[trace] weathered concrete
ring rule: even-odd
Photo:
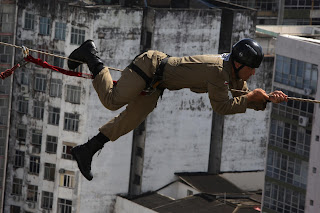
[[[264,170],[264,158],[266,151],[268,132],[269,127],[268,127],[270,108],[270,103],[265,111],[255,111],[248,108],[246,113],[229,116],[225,116],[222,151],[221,170],[222,172],[241,171]],[[273,61],[273,57],[265,58],[259,69],[256,70],[256,74],[248,81],[248,86],[250,89],[261,88],[265,89],[267,93],[271,91]]]
[[[175,179],[174,173],[177,172],[207,171],[211,131],[211,125],[212,109],[207,94],[197,94],[186,90],[178,91],[165,91],[163,98],[159,100],[157,108],[150,114],[147,120],[144,167],[142,181],[142,192],[158,189]],[[199,54],[217,54],[218,48],[221,10],[169,10],[154,10],[154,20],[152,48],[164,51],[171,55],[177,56]]]
[[[27,71],[30,81],[29,89],[30,93],[26,94],[29,104],[29,111],[27,115],[21,115],[17,113],[17,98],[20,93],[20,80],[19,72],[15,85],[13,105],[14,109],[10,143],[11,144],[9,165],[10,169],[14,161],[15,149],[24,150],[31,150],[31,129],[36,128],[42,130],[41,164],[39,176],[28,175],[28,167],[12,170],[8,173],[7,186],[7,210],[10,204],[16,204],[11,195],[12,175],[27,180],[32,184],[38,185],[38,202],[35,207],[40,210],[42,191],[54,192],[53,207],[52,211],[56,212],[58,198],[72,200],[73,208],[78,212],[112,212],[115,195],[121,193],[127,193],[129,180],[132,134],[125,135],[115,143],[109,143],[102,151],[100,157],[94,157],[92,167],[94,178],[93,182],[88,182],[79,172],[75,161],[61,159],[63,141],[79,144],[85,143],[89,138],[98,133],[98,128],[121,111],[111,112],[102,106],[89,80],[70,77],[29,64]],[[123,68],[127,65],[133,56],[139,53],[139,48],[142,18],[142,10],[134,9],[109,8],[104,10],[94,9],[88,9],[81,7],[65,7],[62,11],[62,6],[58,5],[54,11],[50,10],[46,17],[52,17],[51,22],[60,21],[67,23],[66,36],[66,41],[59,41],[54,39],[54,32],[47,36],[38,35],[39,25],[38,19],[47,6],[37,1],[25,3],[19,2],[25,7],[19,7],[19,15],[17,37],[18,44],[23,44],[27,40],[34,41],[26,47],[38,49],[40,45],[45,46],[50,50],[60,51],[67,55],[79,45],[70,45],[71,31],[71,26],[75,26],[86,31],[85,38],[95,40],[102,59],[108,66]],[[75,189],[68,189],[62,188],[57,184],[43,180],[44,162],[56,163],[56,180],[59,181],[59,168],[72,171],[78,171],[75,176]],[[47,78],[47,88],[52,78],[61,79],[63,83],[62,98],[51,98],[47,89],[46,93],[34,92],[33,87],[33,81],[35,73],[45,73]],[[64,112],[76,112],[80,115],[79,132],[75,133],[63,130]],[[72,104],[65,101],[65,88],[67,84],[82,86],[81,104]],[[27,146],[17,146],[15,141],[16,127],[21,123],[28,125]],[[47,125],[48,111],[48,106],[60,107],[60,126]],[[33,100],[40,100],[45,101],[44,121],[33,119]],[[46,135],[58,136],[58,142],[57,153],[53,155],[45,152]],[[24,30],[24,14],[25,10],[35,14],[35,25],[34,30]],[[116,81],[120,76],[120,72],[111,72]],[[29,154],[26,154],[25,166],[29,164]],[[23,190],[22,198],[20,202],[24,202],[26,190]],[[19,53],[16,59],[22,59]],[[49,58],[49,63],[54,62]],[[88,72],[86,66],[84,72]]]

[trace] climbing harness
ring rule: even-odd
[[[148,77],[145,73],[145,72],[141,70],[138,66],[134,64],[134,62],[135,58],[128,67],[138,74],[141,78],[143,78],[146,83],[146,86],[143,92],[146,95],[150,95],[154,93],[158,88],[159,90],[158,86],[162,83],[163,79],[163,76],[164,68],[167,63],[170,56],[165,57],[167,58],[162,59],[159,65],[156,70],[155,75],[154,73],[153,78]],[[161,94],[161,96],[163,92],[163,88]]]

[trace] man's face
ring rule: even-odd
[[[255,74],[255,68],[247,67],[249,66],[244,66],[239,72],[238,74],[239,78],[245,81],[249,79],[251,76]]]

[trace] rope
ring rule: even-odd
[[[287,97],[288,100],[292,100],[305,102],[320,103],[320,101],[318,100],[307,99],[292,97]],[[237,92],[245,93],[246,94],[250,92],[248,91],[238,90],[234,89],[230,89],[230,91]]]
[[[79,63],[83,64],[84,62],[72,59],[71,59],[67,57],[62,56],[50,53],[37,50],[31,49],[28,48],[29,51],[35,52],[51,56],[60,58],[68,60]],[[13,47],[15,48],[24,49],[23,47],[7,43],[3,42],[0,42],[0,44]],[[118,71],[122,72],[123,70],[111,67],[106,67],[109,68],[111,70]]]

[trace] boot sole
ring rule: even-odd
[[[94,178],[90,176],[91,177],[84,175],[84,173],[80,166],[79,165],[79,160],[74,152],[74,149],[72,149],[71,152],[71,154],[76,161],[79,169],[82,175],[89,181],[90,181]]]
[[[84,63],[73,62],[75,61],[68,60],[68,68],[72,70],[76,69],[76,68],[82,64]],[[89,42],[93,42],[93,40],[89,40],[85,41],[82,45],[81,43],[81,46],[76,49],[70,54],[68,58],[71,59],[78,60],[74,58],[74,55],[76,51],[85,45]]]

